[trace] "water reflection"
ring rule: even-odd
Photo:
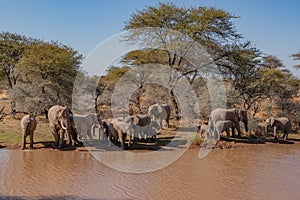
[[[29,150],[23,151],[15,150],[9,151],[0,149],[0,196],[15,199],[299,199],[300,193],[298,187],[300,183],[300,145],[273,145],[220,150],[214,150],[204,159],[198,159],[198,150],[189,150],[178,160],[171,165],[161,170],[149,173],[137,174],[124,173],[110,168],[102,164],[88,152],[72,151],[61,151],[49,149]]]

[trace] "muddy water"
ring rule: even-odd
[[[89,152],[71,151],[61,151],[48,149],[31,151],[7,150],[0,150],[0,199],[7,197],[14,199],[163,199],[271,199],[300,199],[300,145],[273,145],[271,146],[248,147],[232,149],[215,150],[202,160],[198,159],[198,151],[193,149],[188,151],[179,159],[171,165],[161,170],[153,172],[140,174],[129,174],[112,169],[100,163]]]

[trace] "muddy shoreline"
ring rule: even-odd
[[[241,140],[237,139],[223,140],[219,140],[215,146],[212,148],[217,149],[226,149],[235,148],[256,147],[264,146],[285,145],[300,145],[300,140],[298,139],[291,139],[286,141],[284,140],[278,140],[278,141],[271,139],[266,139],[256,138],[258,139],[253,139]],[[42,149],[63,150],[63,151],[67,150],[84,151],[95,147],[92,146],[76,146],[78,147],[67,146],[62,149],[55,148],[53,142],[49,141],[50,142],[38,142],[34,144],[34,150]],[[0,142],[0,149],[16,150],[20,150],[21,148],[21,143],[18,143],[14,144],[10,143]],[[189,146],[189,149],[199,149],[203,146],[203,141],[199,141],[195,142],[191,142],[193,143]],[[155,150],[154,146],[150,146],[149,145],[148,150]],[[128,149],[131,150],[135,150],[133,149]]]

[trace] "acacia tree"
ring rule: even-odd
[[[236,17],[221,9],[217,9],[213,7],[202,7],[188,8],[178,7],[172,4],[164,3],[159,3],[158,7],[149,7],[143,10],[138,11],[131,16],[124,29],[131,31],[124,41],[145,44],[151,49],[149,50],[136,52],[134,57],[130,56],[126,57],[127,61],[131,59],[138,60],[145,63],[154,61],[162,64],[166,64],[179,72],[170,83],[174,83],[183,76],[188,78],[191,84],[201,73],[209,62],[199,62],[195,64],[189,63],[186,57],[188,52],[192,51],[193,43],[197,42],[204,46],[211,55],[215,61],[223,58],[226,53],[223,50],[223,46],[233,43],[242,37],[236,31],[232,21]],[[177,116],[179,112],[173,89],[171,87],[170,92],[175,109],[175,113]],[[201,55],[194,55],[195,58]],[[152,59],[154,56],[155,60]],[[189,37],[187,41],[187,36]]]
[[[18,63],[18,68],[22,75],[18,85],[19,98],[20,104],[26,104],[22,107],[26,109],[33,109],[36,111],[47,114],[49,108],[53,105],[58,104],[71,106],[73,86],[75,78],[79,69],[82,57],[78,52],[69,47],[56,42],[39,42],[33,44],[24,52],[23,56]]]
[[[16,85],[20,78],[21,74],[20,70],[18,70],[17,64],[22,57],[24,52],[29,46],[31,43],[36,42],[36,40],[31,38],[27,38],[27,37],[16,34],[16,33],[15,33],[4,32],[0,33],[0,67],[1,75],[3,76],[7,83],[11,100],[11,109],[12,113],[16,113],[16,100],[15,102],[16,94]]]
[[[295,60],[300,60],[300,53],[295,53],[297,54],[292,54],[292,56],[294,59]],[[293,67],[300,69],[300,64],[296,65]]]

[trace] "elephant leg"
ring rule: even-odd
[[[54,126],[52,129],[51,127],[51,132],[55,140],[55,146],[58,146],[59,144],[58,145],[59,141],[59,134],[57,130],[56,130]]]
[[[161,129],[163,129],[162,117],[161,119],[160,117],[159,122]]]
[[[283,137],[282,135],[282,139],[285,139],[286,133],[285,129],[283,132],[284,132]]]
[[[82,139],[83,139],[81,128],[82,127],[78,127],[77,130],[78,130],[79,138]]]
[[[133,143],[136,144],[137,144],[138,138],[137,136],[134,136],[134,140]]]
[[[276,127],[274,127],[274,139],[277,140],[278,138],[278,132]]]
[[[95,137],[96,127],[95,123],[94,125],[91,126],[92,132],[93,137]]]
[[[104,135],[101,127],[100,129],[99,127],[98,132],[98,137],[99,141],[103,141],[104,137]]]
[[[87,129],[87,134],[89,138],[89,139],[94,140],[92,135],[91,132],[90,128]]]
[[[218,137],[219,134],[219,131],[216,129],[213,130],[214,139],[217,140],[219,139],[219,135]]]
[[[33,140],[34,136],[34,132],[33,131],[30,135],[30,149],[33,149],[33,145],[34,141]]]
[[[22,130],[22,150],[25,150],[26,148],[26,130]]]
[[[167,118],[166,120],[167,128],[170,128],[169,119]]]
[[[70,127],[70,129],[67,133],[67,144],[70,145],[71,144],[72,146],[72,141],[71,136],[73,133],[72,134],[72,130]]]
[[[124,148],[124,144],[122,131],[120,130],[119,129],[117,134],[120,141],[120,145],[123,150]]]
[[[128,137],[129,135],[128,146],[129,148],[131,144],[131,142],[132,136],[129,134]]]
[[[64,138],[65,134],[65,131],[63,130],[61,130],[59,141],[59,145],[58,146],[59,148],[63,147]]]
[[[108,139],[108,147],[111,147],[112,140],[112,136],[113,135],[109,134]]]
[[[84,128],[82,128],[83,141],[86,143],[87,141],[87,130],[85,126]]]
[[[123,135],[123,144],[124,148],[122,149],[125,149],[126,143],[127,134],[125,132]]]
[[[230,128],[227,128],[226,131],[227,139],[230,138]]]
[[[77,129],[73,126],[71,126],[71,139],[73,147],[74,145],[76,144],[74,143],[79,144],[78,137],[77,139],[78,134]]]
[[[238,121],[237,123],[236,121],[235,126],[236,130],[237,129],[239,139],[241,136],[241,129]],[[234,128],[233,129],[234,131]]]
[[[288,139],[288,132],[289,131],[285,130],[284,131],[283,139],[286,140]]]

